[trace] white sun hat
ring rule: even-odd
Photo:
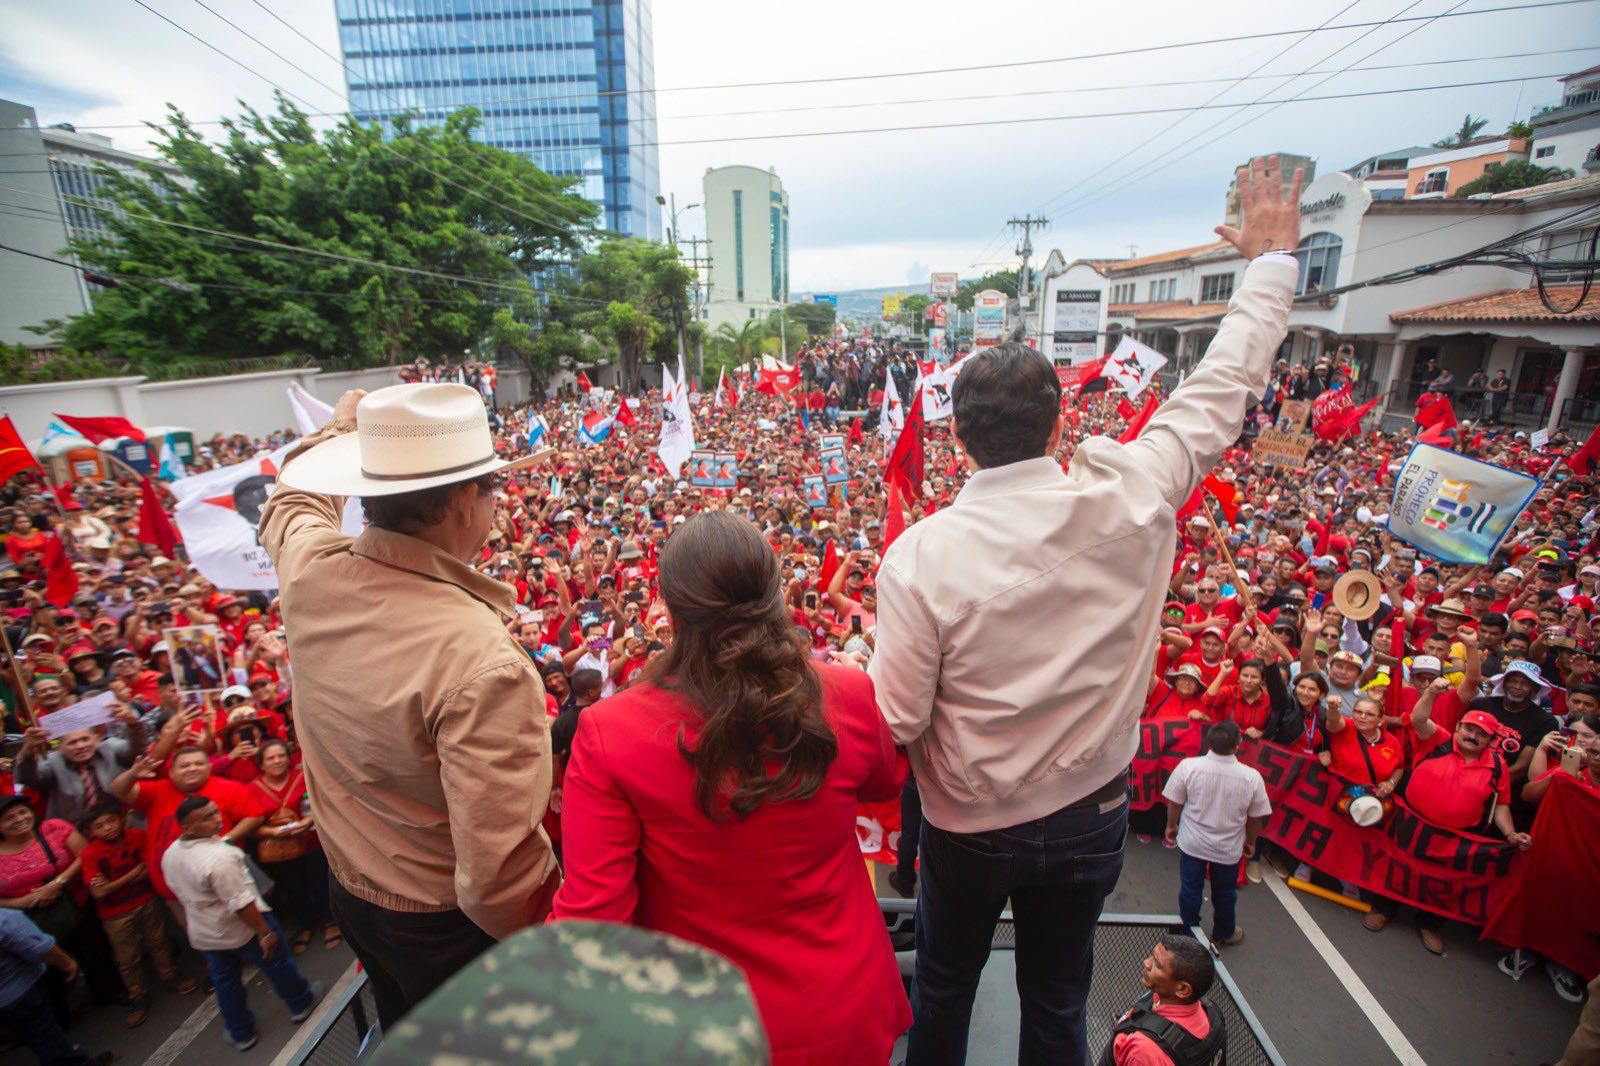
[[[357,431],[333,437],[297,457],[279,473],[279,481],[288,488],[335,496],[384,496],[447,485],[533,462],[542,456],[530,455],[511,463],[496,457],[483,399],[475,389],[458,383],[418,383],[396,385],[377,390],[360,399],[356,414]]]

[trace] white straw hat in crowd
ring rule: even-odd
[[[287,488],[338,496],[384,496],[447,485],[533,462],[540,457],[531,455],[511,463],[496,457],[484,403],[476,389],[457,383],[420,383],[396,385],[377,390],[362,398],[356,412],[357,430],[325,441],[294,459],[278,476]]]

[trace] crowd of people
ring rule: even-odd
[[[1317,445],[1300,469],[1255,462],[1251,442],[1290,399],[1311,398],[1350,376],[1342,355],[1305,366],[1273,365],[1268,390],[1216,446],[1229,501],[1143,524],[1154,531],[1096,559],[1154,590],[1157,626],[1069,566],[1077,590],[1033,583],[1040,598],[1073,596],[1069,635],[1014,602],[1017,533],[1051,513],[1027,492],[1104,467],[1132,412],[1120,393],[1062,390],[1042,360],[1011,344],[973,376],[961,441],[946,418],[922,426],[921,480],[888,476],[899,434],[879,425],[887,379],[906,404],[917,403],[918,361],[891,341],[817,340],[798,353],[794,389],[736,375],[732,390],[705,383],[692,404],[696,445],[738,457],[735,488],[701,487],[668,472],[657,454],[660,393],[638,394],[637,421],[590,445],[576,431],[595,397],[571,387],[527,405],[493,410],[492,456],[438,426],[434,450],[414,455],[354,431],[413,414],[347,396],[327,428],[292,451],[260,527],[283,593],[229,590],[137,539],[138,485],[95,480],[54,489],[25,474],[4,487],[5,722],[17,737],[0,778],[0,999],[0,1022],[49,1062],[70,1030],[74,974],[141,1024],[156,977],[182,995],[201,987],[185,945],[201,953],[236,1047],[255,1038],[237,967],[262,964],[292,1018],[304,1018],[317,992],[293,970],[293,955],[348,938],[372,978],[386,1028],[477,953],[545,915],[642,923],[720,950],[747,969],[774,1052],[855,1056],[886,1051],[912,1021],[878,913],[859,885],[855,804],[902,798],[898,890],[924,896],[912,1047],[923,1062],[959,1060],[972,1000],[964,981],[1004,902],[1062,898],[1008,879],[1017,823],[1103,837],[1118,859],[1088,891],[1094,915],[1120,869],[1128,738],[1072,736],[1093,772],[1075,788],[1048,768],[1064,751],[1001,767],[1016,739],[974,724],[984,704],[1050,705],[1093,648],[1128,647],[1094,682],[1154,720],[1187,719],[1218,761],[1242,742],[1276,741],[1441,825],[1527,843],[1533,814],[1556,773],[1600,789],[1600,684],[1593,647],[1600,621],[1600,480],[1555,467],[1575,443],[1556,432],[1541,450],[1505,426],[1460,427],[1457,450],[1548,479],[1489,567],[1435,563],[1384,530],[1394,473],[1416,432],[1370,430]],[[1173,817],[1185,916],[1198,922],[1200,879],[1260,881],[1253,826],[1221,846]],[[180,688],[167,630],[217,626],[228,676],[203,696]],[[1058,429],[1038,442],[1007,439],[1004,376],[1044,368],[1024,402],[1047,402]],[[967,768],[947,761],[960,743],[1015,792],[1049,777],[1052,789],[1015,803],[972,795]],[[809,500],[825,431],[845,434],[849,481]],[[48,716],[103,692],[114,696],[109,723],[51,736]],[[416,365],[407,382],[460,382],[493,402],[492,368]],[[1355,571],[1373,574],[1380,607],[1358,619],[1341,612],[1333,587]],[[205,441],[196,467],[224,466],[293,437]],[[1029,677],[975,653],[1005,627],[1040,667]],[[1204,965],[1176,941],[1152,955],[1158,970],[1181,962],[1190,1022]],[[1123,474],[1103,486],[1134,516],[1160,513],[1161,502]],[[352,542],[327,497],[362,496],[371,527]],[[1052,969],[1083,937],[1064,922],[1046,936]],[[1229,895],[1217,890],[1216,941],[1238,943]],[[984,496],[1004,537],[956,504]],[[52,575],[56,545],[73,561],[75,591]],[[1422,945],[1441,954],[1437,919],[1419,915]],[[1377,897],[1366,927],[1381,931],[1395,909]],[[941,657],[937,643],[953,629],[972,649]],[[1081,1006],[1050,1021],[1082,1039]],[[1556,988],[1581,999],[1581,981],[1555,967]],[[1403,622],[1403,655],[1387,643],[1394,621]],[[1184,784],[1168,796],[1198,818]],[[1027,549],[1056,549],[1042,525]],[[981,418],[998,443],[975,447]],[[1134,818],[1141,840],[1163,832]]]

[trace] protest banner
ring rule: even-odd
[[[826,483],[831,486],[841,484],[849,480],[848,468],[843,447],[820,452],[820,458],[823,468],[823,477]]]
[[[1387,525],[1388,532],[1430,555],[1448,562],[1486,565],[1522,510],[1531,500],[1541,484],[1536,477],[1470,458],[1446,449],[1419,443],[1413,447],[1396,476]]]
[[[51,740],[57,740],[68,734],[110,722],[118,704],[116,694],[106,691],[39,717],[38,724]]]
[[[824,508],[828,506],[828,492],[823,475],[805,475],[802,480],[807,504],[813,510]]]
[[[1574,906],[1574,901],[1600,899],[1600,792],[1584,787],[1576,778],[1558,771],[1542,799],[1531,832],[1533,843],[1518,879],[1483,931],[1483,937],[1508,946],[1532,949],[1578,973],[1586,981],[1600,973],[1600,912],[1592,906]]]
[[[1239,750],[1239,760],[1261,771],[1273,810],[1260,834],[1320,872],[1376,893],[1455,920],[1482,926],[1505,904],[1528,856],[1506,841],[1442,827],[1425,820],[1398,800],[1380,824],[1362,828],[1337,808],[1350,783],[1323,767],[1314,757],[1273,744],[1247,741]]]
[[[1549,432],[1548,428],[1540,428],[1531,433],[1529,439],[1529,445],[1532,450],[1537,451],[1541,451],[1545,448],[1549,441]]]
[[[733,452],[716,454],[714,483],[717,488],[731,488],[737,486],[738,476],[737,458]]]
[[[220,632],[217,626],[190,626],[166,629],[163,634],[168,646],[174,681],[179,690],[185,692],[203,692],[219,690],[228,684]]]
[[[1252,457],[1254,461],[1270,463],[1275,466],[1297,468],[1305,466],[1308,455],[1315,442],[1315,438],[1309,434],[1275,429],[1262,429],[1258,435],[1253,450]]]
[[[715,486],[715,456],[713,452],[707,449],[697,449],[690,454],[689,465],[689,476],[688,480],[691,486],[708,488]]]
[[[1200,754],[1206,722],[1196,722],[1185,717],[1139,721],[1139,745],[1130,768],[1130,809],[1145,810],[1163,803],[1161,792],[1170,773],[1183,758]]]

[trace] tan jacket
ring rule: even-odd
[[[543,688],[531,661],[502,624],[514,608],[513,590],[418,539],[372,527],[355,539],[339,531],[342,500],[279,487],[262,513],[260,536],[277,569],[294,674],[294,720],[318,831],[334,875],[352,895],[392,910],[429,913],[458,907],[488,934],[501,938],[544,918],[561,877],[540,823],[550,798],[552,763]],[[326,429],[290,453],[286,461],[331,434]]]
[[[1158,410],[1137,440],[1126,445],[1100,435],[1079,444],[1066,474],[1050,456],[975,472],[951,506],[909,527],[886,554],[878,574],[877,649],[869,668],[881,708],[897,742],[908,745],[928,821],[951,832],[981,832],[1040,818],[1090,795],[1127,769],[1134,751],[1175,541],[1175,512],[1239,433],[1248,406],[1265,391],[1275,351],[1283,338],[1297,271],[1293,257],[1270,255],[1252,262],[1201,364]]]

